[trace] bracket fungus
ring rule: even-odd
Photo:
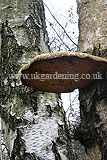
[[[107,70],[107,59],[92,55],[84,53],[69,51],[71,52],[56,53],[44,54],[37,56],[28,64],[24,66],[20,69],[19,73],[21,77],[21,80],[23,84],[28,86],[32,86],[41,91],[47,92],[62,93],[70,92],[77,88],[79,89],[84,87],[88,85],[97,79],[101,79],[101,75],[105,73]]]

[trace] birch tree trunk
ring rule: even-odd
[[[89,156],[89,160],[106,160],[107,158],[107,75],[103,75],[101,80],[97,81],[89,86],[82,89],[80,89],[80,98],[79,96],[80,101],[81,123],[80,130],[77,132],[79,132],[79,136],[80,142],[84,145]],[[80,51],[84,51],[95,55],[107,58],[107,1],[105,0],[77,0],[78,4],[79,24],[80,33],[79,36],[79,45]]]
[[[4,0],[0,0],[0,13],[1,17],[0,22],[2,26],[1,29],[1,53],[0,57],[1,63],[1,86],[0,90],[1,96],[1,104],[0,104],[2,123],[2,133],[5,139],[6,145],[8,152],[8,160],[70,160],[74,160],[78,157],[83,160],[88,159],[84,152],[84,148],[79,144],[75,145],[69,134],[66,122],[65,115],[62,104],[60,98],[59,94],[48,93],[44,93],[40,92],[33,88],[29,88],[21,84],[20,80],[16,75],[21,67],[25,64],[31,59],[35,56],[42,53],[49,52],[48,39],[46,28],[43,3],[42,0],[10,0],[12,1]],[[81,149],[81,153],[79,153],[79,146]]]

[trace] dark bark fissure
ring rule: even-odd
[[[22,138],[22,134],[23,134],[21,130],[22,129],[17,129],[17,136],[15,140],[13,148],[14,148],[11,155],[10,160],[16,160],[14,159],[21,160],[45,160],[43,159],[42,159],[35,155],[35,153],[28,153],[26,152],[26,148],[24,140]]]
[[[102,160],[106,160],[107,156],[107,140],[106,123],[107,123],[105,118],[105,120],[100,118],[101,114],[100,112],[102,112],[104,106],[106,112],[107,102],[107,88],[106,75],[104,75],[102,80],[98,81],[91,85],[80,90],[80,101],[81,119],[81,124],[77,131],[76,135],[81,143],[85,146],[86,150],[89,148],[95,147],[98,144],[100,150],[102,154]],[[103,102],[102,106],[101,107],[100,103]],[[82,98],[81,96],[82,94]]]
[[[101,44],[99,42],[99,47],[98,48],[94,45],[93,44],[93,49],[91,54],[97,56],[103,57],[107,57],[107,49],[101,50]]]
[[[55,155],[55,159],[60,160],[61,160],[60,154],[59,153],[55,142],[53,140],[52,143],[53,144],[52,147],[53,152]]]
[[[23,154],[24,156],[25,149],[24,145],[25,145],[23,140],[21,138],[22,134],[20,130],[21,129],[17,129],[17,136],[14,143],[14,149],[12,154],[10,158],[10,160],[13,159],[11,160],[18,158],[16,159],[23,160],[24,159]],[[17,146],[17,144],[18,144],[18,145]],[[22,155],[22,156],[21,157],[21,155]],[[23,157],[23,158],[22,159],[22,157]]]

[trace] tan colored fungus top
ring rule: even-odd
[[[88,85],[94,81],[96,79],[100,79],[101,75],[99,74],[104,74],[107,70],[107,59],[91,55],[84,53],[75,52],[69,51],[71,52],[55,53],[43,54],[35,57],[30,63],[22,67],[19,73],[21,77],[21,80],[23,84],[28,86],[32,86],[39,90],[46,92],[53,92],[57,93],[70,92],[77,88],[79,89],[84,87]]]

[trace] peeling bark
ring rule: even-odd
[[[80,95],[79,97],[80,101],[81,123],[80,127],[78,131],[79,136],[78,138],[83,145],[84,145],[89,156],[89,160],[106,160],[107,158],[107,79],[106,75],[103,75],[101,80],[97,81],[89,86],[82,89],[80,89]],[[85,1],[83,0],[77,0],[78,4],[79,22],[80,33],[79,36],[79,45],[80,51],[90,52],[90,54],[99,55],[97,56],[107,57],[107,38],[106,34],[107,28],[106,19],[107,9],[107,5],[106,0],[94,0],[96,1],[90,0]]]

